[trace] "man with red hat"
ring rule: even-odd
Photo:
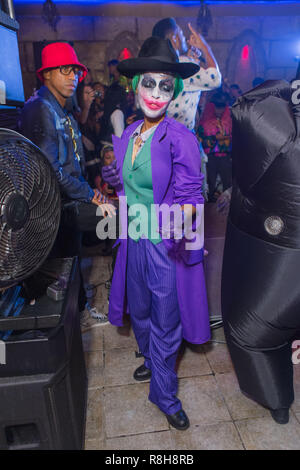
[[[84,157],[80,131],[73,115],[66,110],[65,106],[68,98],[72,97],[76,90],[78,83],[84,79],[87,73],[87,68],[79,62],[74,49],[67,43],[53,43],[46,46],[42,52],[42,67],[37,71],[37,75],[43,84],[35,96],[26,103],[21,116],[20,131],[43,151],[50,162],[57,176],[60,186],[63,204],[61,237],[63,243],[67,244],[70,253],[64,251],[64,255],[71,256],[80,252],[81,238],[82,231],[95,231],[100,218],[95,215],[99,206],[103,217],[107,215],[111,217],[115,215],[115,209],[110,205],[106,204],[104,196],[96,189],[92,189],[84,178],[82,172],[84,165]],[[85,296],[81,294],[79,304],[80,310],[84,308]],[[102,322],[107,320],[102,313],[99,318]],[[94,315],[98,318],[97,312],[93,311]]]

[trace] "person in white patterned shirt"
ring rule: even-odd
[[[182,123],[190,130],[194,130],[196,114],[198,105],[202,91],[209,91],[220,87],[222,78],[218,65],[210,47],[205,40],[202,35],[196,32],[189,22],[188,26],[191,32],[189,40],[187,42],[182,30],[177,24],[174,18],[164,18],[154,25],[151,36],[155,36],[170,40],[179,57],[180,62],[193,62],[200,65],[200,70],[192,77],[184,80],[184,89],[175,100],[172,101],[168,109],[168,116],[172,117]]]

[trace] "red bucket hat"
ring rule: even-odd
[[[83,80],[87,74],[88,70],[84,65],[79,62],[75,51],[68,43],[56,42],[58,43],[53,43],[46,46],[44,48],[42,51],[42,66],[36,73],[41,82],[44,82],[43,73],[44,70],[61,66],[66,65],[76,65],[82,69],[83,75],[79,81]]]

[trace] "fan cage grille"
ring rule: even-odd
[[[0,135],[0,287],[5,287],[22,280],[31,275],[44,261],[50,252],[58,231],[60,216],[60,191],[56,176],[49,162],[39,149],[26,140],[8,135]],[[18,230],[13,230],[5,220],[4,213],[7,201],[12,194],[21,194],[26,200],[29,207],[29,216],[23,227]]]

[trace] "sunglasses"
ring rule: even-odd
[[[66,76],[71,75],[69,74],[73,71],[75,76],[79,79],[82,78],[83,74],[83,70],[78,67],[73,65],[63,65],[65,66],[60,66],[59,69],[61,73],[62,74]]]

